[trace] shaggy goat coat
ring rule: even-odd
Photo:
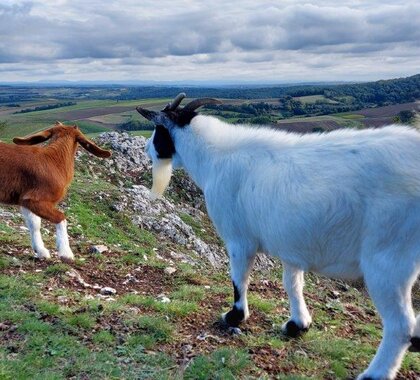
[[[304,271],[312,271],[332,277],[353,279],[363,277],[373,300],[382,318],[384,329],[383,339],[375,356],[367,369],[358,379],[394,379],[409,344],[419,344],[418,330],[411,300],[411,289],[420,271],[420,133],[407,127],[391,126],[379,129],[355,130],[339,130],[326,134],[299,135],[262,128],[227,124],[213,117],[192,115],[188,123],[180,124],[176,120],[186,120],[185,109],[155,112],[137,108],[142,115],[167,129],[175,149],[172,159],[174,167],[183,167],[204,192],[208,212],[229,253],[234,293],[234,306],[224,317],[228,325],[235,327],[248,317],[247,291],[250,272],[257,250],[281,258],[283,265],[283,281],[290,300],[291,317],[283,326],[284,333],[293,336],[309,327],[312,320],[303,297]],[[157,128],[147,148],[154,165],[159,161],[158,145],[154,143]]]

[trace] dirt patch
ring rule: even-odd
[[[310,133],[318,131],[332,131],[338,129],[343,128],[343,126],[333,120],[321,120],[323,121],[317,120],[319,121],[310,121],[288,122],[282,122],[275,125],[274,126],[275,129],[298,133]]]
[[[58,112],[56,114],[56,118],[62,120],[75,120],[91,118],[91,117],[119,113],[136,110],[134,105],[132,106],[114,106],[108,107],[94,108],[82,110],[77,110]]]
[[[363,116],[371,118],[389,117],[393,117],[401,111],[406,110],[414,110],[419,111],[420,107],[420,102],[414,102],[408,103],[398,104],[380,107],[372,108],[368,108],[353,112],[355,114],[363,115]]]

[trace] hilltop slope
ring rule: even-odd
[[[244,335],[233,337],[219,322],[220,313],[227,310],[233,298],[225,251],[206,214],[203,195],[181,171],[175,174],[165,200],[150,201],[148,195],[151,179],[150,163],[144,153],[145,138],[109,132],[100,136],[99,143],[110,147],[115,152],[111,160],[100,161],[84,153],[77,154],[75,179],[62,206],[68,216],[71,241],[77,260],[71,265],[61,263],[55,258],[50,262],[39,262],[31,258],[28,235],[16,208],[0,207],[0,378],[58,379],[63,378],[92,379],[133,379],[166,378],[211,379],[215,378],[344,379],[354,376],[364,368],[374,353],[380,339],[380,321],[362,287],[307,275],[306,295],[314,320],[314,327],[301,339],[289,340],[281,336],[280,327],[288,315],[288,302],[281,284],[281,267],[277,261],[260,256],[253,274],[250,289],[250,319],[243,327]],[[405,360],[399,379],[417,379],[420,372],[419,354],[409,353]],[[54,232],[52,226],[44,223],[43,234],[48,248],[54,247]],[[105,245],[109,250],[102,253],[91,252],[94,245]],[[420,307],[420,292],[416,289],[415,301]]]

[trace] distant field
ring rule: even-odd
[[[294,97],[295,100],[298,100],[305,104],[312,104],[318,102],[316,101],[321,101],[326,103],[330,103],[332,104],[337,103],[337,102],[327,98],[323,95],[310,95],[312,96],[308,96]]]
[[[394,117],[400,112],[406,110],[413,110],[419,112],[420,110],[420,103],[418,100],[417,102],[400,104],[394,105],[375,108],[371,108],[363,109],[359,111],[355,111],[354,114],[362,116],[363,118],[361,121],[364,127],[379,127],[390,124],[394,122]]]
[[[26,135],[52,126],[56,120],[67,123],[76,124],[86,133],[97,133],[113,129],[117,125],[130,120],[140,120],[140,116],[135,110],[136,105],[144,105],[152,109],[160,109],[171,100],[169,99],[152,99],[129,101],[94,100],[78,101],[76,105],[48,110],[30,112],[21,114],[15,114],[13,113],[25,108],[41,105],[58,103],[57,99],[51,99],[47,101],[37,102],[32,101],[24,102],[19,102],[20,107],[14,107],[0,106],[0,122],[6,122],[6,127],[0,130],[0,138],[6,141],[10,141],[13,137]]]
[[[141,116],[134,110],[137,105],[143,105],[156,110],[162,109],[171,99],[150,99],[123,101],[103,100],[78,100],[76,105],[47,110],[18,114],[13,113],[22,109],[42,105],[53,104],[65,101],[61,99],[43,99],[39,101],[31,101],[19,102],[20,107],[14,107],[0,106],[0,122],[6,122],[6,126],[0,130],[0,140],[9,141],[14,137],[26,135],[49,127],[57,120],[67,123],[76,124],[87,134],[96,134],[114,129],[117,125],[128,122],[142,120]],[[358,111],[321,116],[303,117],[295,117],[288,119],[281,119],[280,114],[272,113],[266,114],[277,128],[302,133],[317,131],[328,131],[340,128],[351,127],[355,128],[372,127],[378,127],[392,123],[395,116],[402,110],[419,110],[419,102],[414,102],[383,107],[362,109]],[[235,123],[240,120],[245,121],[253,115],[231,111],[216,112],[215,110],[205,110],[206,113],[215,114],[228,122]],[[279,103],[277,98],[265,99],[224,99],[224,103],[238,105],[245,103],[257,103],[264,102],[270,104]],[[308,104],[321,100],[328,101],[323,95],[314,95],[294,98]]]

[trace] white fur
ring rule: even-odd
[[[420,133],[407,127],[390,126],[381,129],[353,130],[340,130],[325,134],[298,135],[269,129],[227,124],[213,117],[199,115],[193,118],[190,124],[181,129],[160,115],[158,121],[168,127],[175,146],[174,163],[183,166],[204,193],[209,214],[229,250],[232,278],[240,291],[241,298],[237,303],[248,314],[246,295],[249,273],[256,251],[263,251],[281,259],[284,264],[284,284],[290,298],[292,320],[302,327],[307,327],[312,321],[302,296],[303,271],[314,271],[331,277],[352,278],[364,277],[371,296],[383,320],[384,334],[380,347],[369,367],[360,378],[391,379],[395,377],[415,326],[415,318],[411,300],[411,289],[420,271]],[[149,155],[154,156],[153,144],[149,144]]]
[[[58,254],[61,259],[68,260],[74,260],[74,256],[70,247],[69,242],[67,231],[67,222],[68,221],[64,220],[63,221],[57,224],[56,225],[56,242],[57,246]]]
[[[159,159],[154,162],[152,170],[153,178],[153,183],[151,193],[152,198],[158,198],[162,196],[165,190],[169,184],[172,174],[172,159]]]
[[[416,325],[414,331],[413,336],[416,337],[420,338],[420,315],[418,315],[416,321]]]
[[[35,257],[42,259],[49,259],[50,255],[49,250],[45,248],[42,238],[40,230],[41,226],[41,219],[36,215],[29,210],[23,207],[21,207],[22,216],[23,215],[31,236],[31,244],[35,254]]]

